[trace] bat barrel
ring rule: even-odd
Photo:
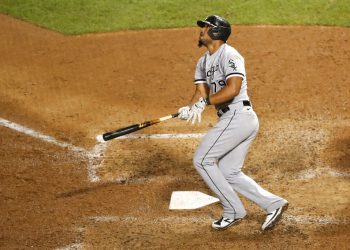
[[[140,129],[139,126],[139,124],[136,124],[123,128],[110,132],[103,134],[103,139],[106,141],[122,136],[136,131]]]
[[[180,114],[176,113],[171,115],[154,120],[145,122],[140,124],[134,124],[127,127],[123,128],[113,131],[105,133],[102,136],[103,140],[106,141],[125,135],[139,130],[158,123],[166,120],[172,118],[176,117]]]

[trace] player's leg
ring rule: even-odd
[[[259,185],[251,178],[246,175],[241,171],[244,161],[245,157],[254,138],[249,138],[243,142],[230,152],[221,159],[218,164],[221,171],[227,180],[231,185],[233,189],[255,203],[262,208],[268,213],[282,206],[286,203],[286,200],[265,190]]]
[[[217,163],[220,159],[243,141],[250,136],[256,125],[244,123],[242,124],[238,121],[233,110],[231,113],[220,119],[218,123],[208,132],[197,149],[194,158],[194,164],[197,170],[211,190],[215,193],[222,203],[224,211],[223,216],[231,219],[242,218],[247,214],[239,198],[218,167]]]
[[[221,171],[225,177],[232,186],[234,190],[251,200],[261,207],[266,211],[268,215],[266,220],[263,225],[263,229],[270,227],[270,228],[274,225],[276,217],[281,215],[285,206],[288,202],[286,200],[265,190],[259,185],[251,178],[245,175],[241,170],[243,166],[245,158],[250,147],[250,146],[255,138],[258,131],[258,125],[256,130],[245,140],[230,152],[220,159],[218,164]],[[247,115],[245,114],[237,114],[238,118]]]

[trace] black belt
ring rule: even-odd
[[[217,113],[218,117],[221,117],[222,115],[230,110],[229,106],[226,106],[224,107],[220,109],[219,109]],[[250,101],[246,100],[243,100],[243,106],[251,106]]]

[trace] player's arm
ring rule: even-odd
[[[231,100],[240,93],[243,78],[239,77],[234,76],[236,77],[231,77],[227,79],[226,84],[226,86],[216,93],[207,97],[207,102],[208,102],[213,105],[216,105],[227,102],[227,101]]]
[[[199,99],[201,97],[205,98],[209,96],[209,92],[210,90],[207,84],[205,83],[200,83],[196,84],[195,92],[191,99],[190,103],[187,105],[190,107],[192,107],[194,103],[196,103]]]
[[[209,88],[206,84],[206,77],[204,61],[204,57],[205,56],[201,57],[197,63],[195,73],[194,79],[195,87],[195,91],[188,105],[179,109],[178,111],[179,115],[179,118],[184,120],[188,120],[190,112],[191,107],[202,97],[202,98],[206,98],[209,94]]]
[[[195,86],[195,91],[188,105],[183,107],[182,107],[178,110],[179,116],[178,116],[180,119],[187,120],[189,116],[190,109],[202,96],[202,98],[206,98],[209,94],[210,89],[209,88],[206,83],[197,83]]]

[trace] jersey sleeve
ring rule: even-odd
[[[206,82],[206,76],[205,67],[204,56],[198,60],[195,71],[194,82],[195,84],[204,83]]]
[[[242,57],[232,54],[234,55],[229,55],[225,58],[223,67],[226,81],[227,80],[231,77],[237,76],[243,78],[246,76],[245,66],[244,64],[244,60]]]

